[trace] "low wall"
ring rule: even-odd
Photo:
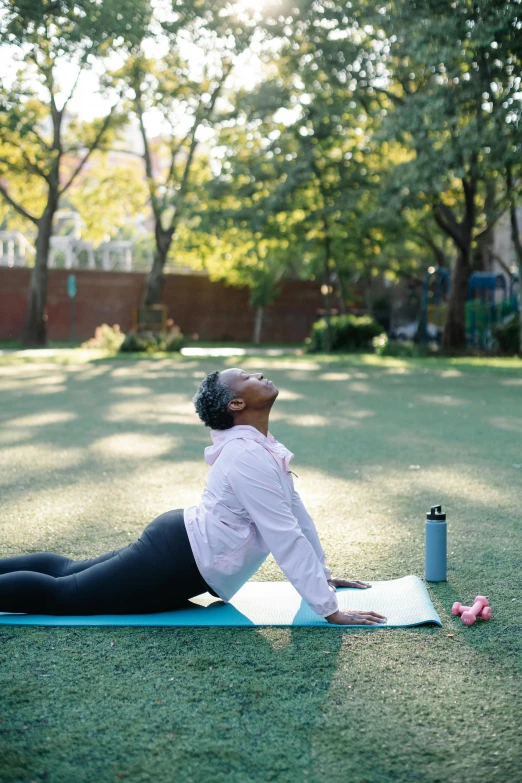
[[[75,320],[77,339],[86,339],[93,336],[95,328],[102,323],[119,324],[123,332],[128,331],[132,324],[132,309],[140,303],[145,281],[144,273],[51,269],[48,274],[47,321],[49,338],[53,340],[66,340],[70,338],[70,302],[67,292],[67,277],[73,271],[76,277]],[[248,304],[249,292],[248,288],[234,288],[200,275],[173,275],[167,275],[161,302],[167,305],[169,314],[187,335],[198,334],[201,340],[233,339],[239,341],[251,341],[253,333],[255,310]],[[320,282],[286,280],[281,295],[275,303],[265,308],[261,340],[268,342],[300,342],[307,336],[318,311],[323,305],[323,298],[320,292]],[[21,339],[26,315],[27,299],[31,269],[0,267],[0,340]]]

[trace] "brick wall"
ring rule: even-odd
[[[218,340],[226,338],[242,341],[251,341],[254,327],[254,309],[248,303],[249,291],[245,288],[233,288],[199,275],[168,275],[161,300],[168,308],[169,314],[187,335],[197,332],[202,340]],[[124,332],[130,329],[132,322],[132,308],[140,303],[146,277],[143,273],[107,272],[95,270],[73,270],[77,280],[77,294],[75,300],[76,337],[80,340],[93,336],[95,328],[102,323],[118,323]],[[268,342],[300,342],[308,335],[317,312],[323,305],[319,282],[307,281],[285,281],[281,296],[274,304],[265,308],[262,335],[262,340]],[[19,339],[23,334],[31,269],[0,267],[0,340]],[[48,279],[47,317],[49,339],[66,341],[70,335],[70,303],[67,293],[67,280],[70,270],[51,269]]]

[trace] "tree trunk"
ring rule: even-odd
[[[457,249],[457,256],[451,278],[451,289],[449,294],[447,319],[442,338],[442,348],[445,353],[465,353],[467,345],[465,322],[465,307],[468,291],[468,283],[471,270],[472,239],[476,216],[475,198],[477,187],[477,177],[475,169],[477,160],[477,153],[473,152],[470,158],[470,176],[462,178],[462,184],[465,208],[465,214],[463,220],[459,222],[456,218],[451,208],[441,202],[434,205],[433,215],[438,225],[453,241]]]
[[[519,355],[522,359],[522,258],[519,262],[519,284],[518,304],[519,324]]]
[[[465,304],[467,297],[469,276],[471,271],[469,261],[469,254],[460,250],[456,260],[448,304],[448,313],[442,339],[442,347],[445,352],[465,352],[467,347],[465,322]]]
[[[334,278],[336,282],[337,286],[337,297],[339,308],[339,312],[344,315],[346,314],[346,308],[344,292],[342,281],[338,270],[336,265],[334,273]]]
[[[264,313],[264,309],[263,305],[258,305],[256,308],[255,317],[253,339],[253,343],[258,346],[261,342],[261,336],[263,317]]]
[[[331,310],[329,288],[328,275],[325,276],[326,282],[325,284],[326,288],[326,294],[324,294],[325,310],[325,318],[327,327],[326,334],[326,351],[331,353],[332,347],[331,320]]]
[[[509,202],[510,225],[511,229],[511,237],[515,251],[518,265],[518,284],[519,288],[518,303],[519,323],[520,327],[519,338],[519,354],[522,358],[522,244],[518,221],[516,200],[513,191],[513,183],[511,165],[508,163],[506,171],[506,179]]]
[[[58,196],[50,193],[46,207],[38,223],[35,264],[31,274],[29,290],[29,297],[23,336],[23,346],[45,347],[47,343],[47,316],[46,312],[48,269],[48,256],[49,252],[53,218],[58,205]]]
[[[330,247],[330,240],[326,231],[324,242],[324,275],[325,283],[324,283],[326,292],[324,296],[326,313],[325,318],[327,326],[326,335],[326,351],[331,353],[332,347],[331,314],[330,293],[330,276],[329,269]]]
[[[173,232],[170,230],[166,231],[156,226],[155,234],[156,240],[156,248],[152,268],[147,276],[142,301],[143,306],[155,305],[160,303],[161,294],[166,278],[163,271],[172,240]]]
[[[332,347],[331,314],[330,293],[330,268],[331,247],[328,222],[324,210],[322,216],[322,221],[324,233],[324,274],[326,290],[325,298],[326,312],[325,318],[327,326],[326,337],[326,351],[331,353]],[[316,171],[318,178],[324,206],[326,201],[323,185],[321,178]]]
[[[447,266],[445,253],[443,249],[436,245],[434,242],[431,246],[434,255],[436,266],[443,268]]]
[[[373,308],[372,285],[372,279],[371,274],[368,270],[364,277],[364,297],[367,311],[369,316],[372,317],[373,315]]]
[[[522,359],[522,258],[519,256],[518,270],[518,274],[519,280],[518,284],[519,288],[518,299],[518,306],[519,328],[519,355]]]
[[[496,191],[494,180],[488,179],[486,182],[486,193],[484,205],[484,211],[486,219],[486,223],[489,227],[486,231],[479,236],[476,247],[473,254],[473,269],[477,271],[490,271],[492,267],[495,232],[494,208]]]
[[[510,214],[511,234],[512,240],[515,250],[518,266],[518,285],[519,289],[518,300],[519,324],[520,328],[519,343],[519,354],[522,358],[522,243],[520,237],[518,222],[518,217],[516,209],[516,205],[512,202],[510,206]]]

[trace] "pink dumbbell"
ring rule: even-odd
[[[463,606],[460,602],[454,602],[452,609],[452,614],[458,616],[460,613],[463,624],[471,625],[475,623],[477,616],[479,616],[484,620],[490,620],[492,615],[492,610],[489,606],[489,600],[484,596],[477,596],[472,607]]]

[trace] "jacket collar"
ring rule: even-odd
[[[210,430],[210,435],[214,445],[204,448],[204,455],[205,461],[212,466],[221,452],[225,444],[232,440],[238,439],[243,441],[254,440],[259,443],[274,456],[281,466],[285,474],[289,471],[289,463],[295,455],[273,437],[269,430],[266,437],[256,428],[251,425],[236,425],[226,430]]]

